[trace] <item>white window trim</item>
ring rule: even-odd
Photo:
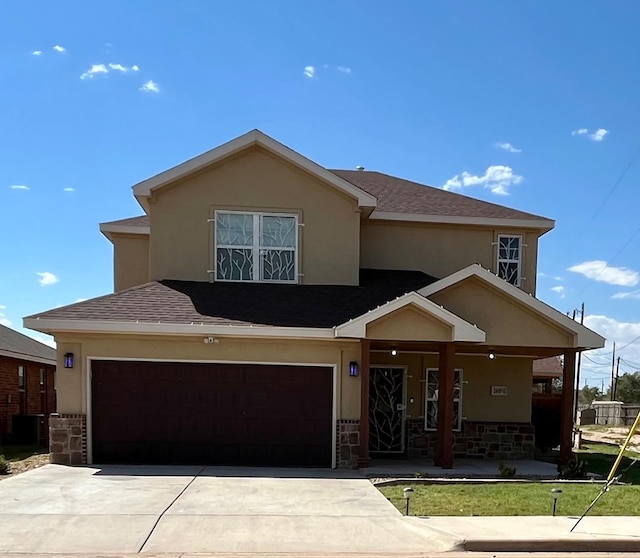
[[[424,407],[424,430],[431,432],[437,431],[437,428],[427,428],[428,409],[427,409],[429,402],[438,401],[440,398],[429,398],[428,396],[429,388],[428,390],[429,373],[434,371],[439,373],[440,369],[431,367],[426,369],[426,376],[424,382],[425,386],[424,387],[425,400]],[[458,372],[460,384],[459,389],[459,397],[454,399],[454,403],[458,402],[459,407],[457,428],[452,429],[457,432],[461,431],[462,425],[462,412],[463,390],[464,381],[463,378],[463,369],[457,367],[453,372]]]
[[[297,284],[299,280],[299,217],[296,213],[286,213],[228,210],[221,209],[214,211],[213,230],[213,273],[214,281],[219,282],[256,283],[283,284]],[[254,231],[252,246],[238,246],[218,245],[216,233],[217,229],[216,224],[219,214],[229,214],[252,215]],[[253,278],[249,280],[219,278],[217,272],[217,248],[251,249],[254,254],[259,256],[253,258],[253,268],[252,272]],[[294,252],[294,279],[286,281],[274,280],[264,280],[260,278],[260,253],[262,249],[281,250],[288,250]],[[260,248],[260,239],[262,235],[262,217],[285,217],[294,219],[294,223],[295,245],[292,250],[288,247],[280,248],[276,247]]]
[[[499,277],[501,263],[517,263],[517,277],[514,286],[519,287],[521,286],[522,278],[522,254],[524,245],[523,242],[523,236],[514,234],[499,234],[498,238],[496,254],[496,273]],[[503,238],[505,239],[518,238],[519,240],[518,259],[504,259],[500,258],[500,245]]]

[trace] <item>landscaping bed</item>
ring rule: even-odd
[[[600,491],[602,483],[529,483],[454,484],[410,484],[383,487],[379,490],[404,514],[406,503],[403,494],[403,487],[411,486],[415,491],[410,503],[410,515],[427,516],[506,516],[551,515],[552,509],[551,488],[560,488],[563,492],[557,503],[557,515],[581,515]],[[640,486],[615,485],[602,497],[591,511],[589,515],[616,515],[621,516],[640,515]]]
[[[0,448],[0,454],[9,462],[8,474],[0,474],[0,481],[11,476],[46,465],[50,462],[50,456],[46,447],[36,446],[13,446],[7,445]]]

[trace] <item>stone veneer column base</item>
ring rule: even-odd
[[[360,421],[357,419],[338,419],[336,425],[337,432],[336,441],[336,459],[337,467],[344,469],[356,469],[359,455],[360,438],[359,427]]]
[[[463,421],[461,432],[454,432],[454,457],[461,458],[514,459],[532,459],[534,455],[535,444],[534,427],[529,423]],[[436,432],[424,430],[424,418],[407,420],[407,451],[408,457],[431,457],[435,456]]]
[[[87,463],[87,446],[86,423],[86,415],[80,414],[59,414],[55,413],[51,414],[49,424],[51,463],[66,465],[83,465]]]

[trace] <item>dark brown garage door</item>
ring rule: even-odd
[[[219,464],[272,466],[331,466],[332,416],[332,368],[290,366],[146,362],[92,361],[92,436],[93,458],[94,463]]]

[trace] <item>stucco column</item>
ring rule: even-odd
[[[563,383],[562,391],[561,412],[561,426],[560,457],[560,463],[566,463],[572,458],[572,452],[573,413],[575,371],[576,357],[576,350],[566,350],[564,354]]]
[[[437,440],[435,461],[436,465],[446,469],[453,469],[453,431],[454,409],[454,369],[455,347],[453,343],[442,343],[439,348],[438,396],[438,411]]]
[[[359,432],[359,449],[358,468],[368,467],[369,463],[369,401],[370,397],[369,393],[370,363],[370,341],[365,339],[361,339],[360,379],[361,389],[361,396]]]

